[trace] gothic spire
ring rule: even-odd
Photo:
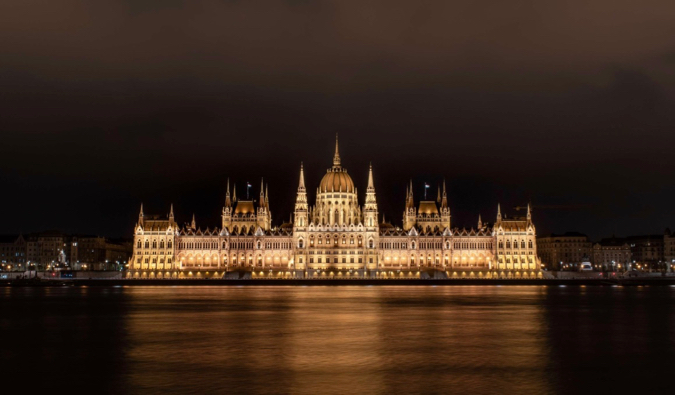
[[[531,220],[531,210],[530,203],[528,203],[527,206],[527,219],[530,220]]]
[[[500,210],[500,205],[498,202],[498,206],[497,219],[499,222],[502,218],[501,209]]]
[[[446,183],[444,178],[443,183],[443,189],[442,193],[441,206],[442,208],[446,208],[448,205],[447,200]]]
[[[227,182],[226,196],[225,203],[225,207],[230,207],[232,206],[232,202],[230,194],[230,184],[229,179],[228,177]]]
[[[303,164],[301,161],[300,172],[300,176],[298,190],[303,189],[301,190],[305,190],[304,173]]]
[[[191,227],[193,230],[196,229],[196,225],[195,214],[193,213],[192,221],[191,223]]]
[[[261,178],[260,197],[259,206],[263,207],[264,205],[265,198],[264,195],[264,182],[263,178]]]
[[[174,214],[173,205],[172,203],[170,207],[169,220],[173,221],[174,217]]]
[[[409,191],[407,196],[406,207],[407,209],[414,208],[413,191],[412,178],[410,181]]]
[[[374,184],[373,180],[372,163],[370,163],[369,169],[368,184],[367,188],[370,192],[370,190],[374,191]]]
[[[483,226],[481,218],[481,216],[479,213],[478,220],[478,228],[479,230],[482,229]]]

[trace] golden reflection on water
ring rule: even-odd
[[[464,287],[219,287],[127,288],[132,309],[127,316],[126,373],[127,387],[154,392],[340,394],[358,393],[379,394],[404,393],[501,393],[507,388],[510,393],[549,393],[556,382],[550,362],[550,347],[547,342],[547,318],[541,307],[548,290],[544,287]]]

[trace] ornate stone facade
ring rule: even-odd
[[[198,229],[194,220],[181,228],[175,221],[172,206],[168,216],[162,219],[145,217],[142,207],[134,237],[134,254],[129,267],[129,275],[136,277],[180,277],[187,276],[222,277],[294,277],[313,278],[336,277],[376,277],[389,278],[428,277],[541,277],[535,242],[536,233],[529,208],[525,218],[504,218],[499,207],[495,223],[491,226],[479,220],[477,228],[465,229],[452,228],[445,182],[436,200],[422,201],[415,207],[412,183],[406,194],[402,228],[380,222],[372,166],[369,170],[364,205],[359,204],[358,191],[347,171],[342,166],[336,139],[334,160],[316,191],[315,205],[309,206],[302,164],[300,170],[293,221],[273,228],[267,188],[261,183],[259,200],[237,200],[236,189],[230,196],[229,180],[222,215],[222,226],[218,229]]]

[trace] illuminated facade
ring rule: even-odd
[[[334,161],[317,188],[314,206],[309,204],[303,168],[301,163],[293,221],[273,228],[267,188],[261,183],[259,200],[238,200],[234,188],[231,196],[228,182],[220,229],[198,229],[193,216],[191,223],[181,227],[175,221],[172,206],[167,218],[145,217],[142,206],[134,234],[134,254],[129,266],[129,277],[178,277],[193,276],[216,277],[288,277],[299,278],[346,277],[489,277],[540,277],[540,265],[536,251],[536,233],[529,208],[525,218],[503,218],[500,208],[493,226],[478,220],[477,228],[465,229],[452,228],[445,184],[435,200],[422,201],[415,205],[412,183],[406,194],[402,228],[378,221],[378,209],[372,165],[369,170],[364,205],[359,204],[358,191],[347,171],[342,165],[336,140]]]

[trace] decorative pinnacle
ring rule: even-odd
[[[305,189],[304,175],[304,171],[303,162],[301,162],[300,171],[300,176],[299,185],[298,189]]]

